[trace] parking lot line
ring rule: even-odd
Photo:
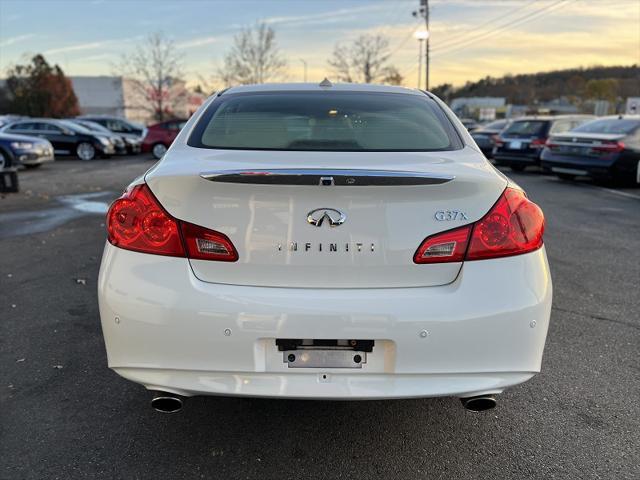
[[[636,195],[631,193],[626,192],[599,186],[595,185],[588,185],[593,188],[594,188],[611,193],[612,194],[628,198],[637,199],[635,200],[640,200],[640,195]]]

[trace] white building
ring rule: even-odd
[[[457,97],[452,100],[450,104],[451,109],[459,116],[472,116],[481,120],[493,120],[496,116],[496,112],[505,108],[506,104],[506,99],[503,97]]]
[[[106,76],[75,76],[70,77],[82,114],[101,114],[126,117],[125,98],[122,77]]]
[[[82,114],[100,114],[124,117],[130,120],[147,124],[154,121],[152,113],[148,108],[148,103],[134,81],[120,76],[70,76],[71,80]],[[206,97],[205,95],[187,91],[184,82],[179,82],[172,87],[184,91],[183,99],[170,114],[182,118],[187,118],[202,104]]]

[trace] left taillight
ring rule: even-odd
[[[112,204],[107,214],[108,239],[111,244],[123,249],[152,254],[208,260],[225,261],[237,261],[238,255],[231,241],[224,234],[196,225],[176,219],[165,211],[145,183],[131,188]]]

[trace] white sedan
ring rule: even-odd
[[[199,394],[312,399],[370,399],[457,396],[470,411],[495,407],[495,395],[534,376],[540,369],[551,309],[552,287],[543,241],[544,216],[521,189],[489,164],[465,129],[443,102],[429,93],[399,87],[324,83],[318,84],[276,84],[234,87],[212,96],[188,122],[162,160],[129,187],[108,211],[108,234],[99,277],[100,314],[110,369],[154,392],[152,406],[163,412],[178,412],[185,398]]]

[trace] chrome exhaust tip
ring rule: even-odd
[[[464,408],[470,411],[476,412],[480,412],[492,409],[496,407],[497,401],[493,395],[481,395],[479,396],[469,397],[460,399]]]
[[[172,393],[166,392],[155,392],[155,393],[151,401],[151,406],[157,411],[162,413],[166,413],[170,414],[179,412],[183,406],[183,401],[181,397]]]

